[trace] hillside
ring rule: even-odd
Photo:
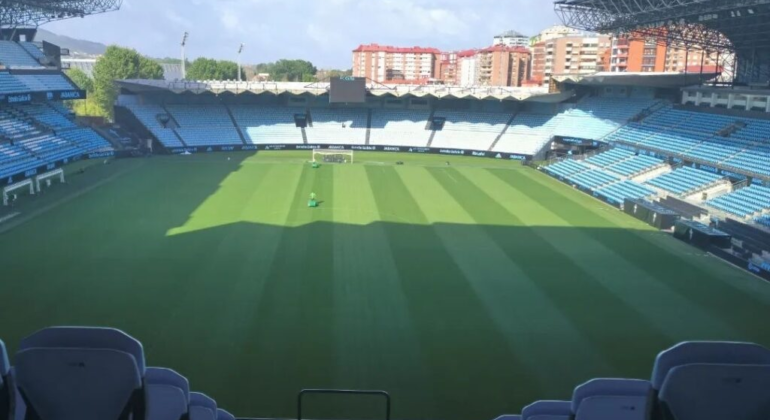
[[[39,29],[37,34],[36,41],[46,41],[52,43],[61,47],[69,49],[72,55],[100,55],[104,53],[107,47],[106,45],[96,42],[78,39],[73,38],[56,34],[43,29]]]

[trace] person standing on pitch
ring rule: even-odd
[[[310,196],[310,200],[315,201],[316,199],[316,194],[313,192],[311,192]]]

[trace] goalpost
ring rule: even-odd
[[[10,197],[12,192],[22,189],[29,188],[30,195],[35,195],[35,188],[33,183],[31,179],[26,179],[26,180],[13,184],[3,188],[2,198],[4,206],[8,206]]]
[[[65,183],[64,171],[61,169],[57,169],[40,175],[36,177],[36,184],[37,192],[42,192],[41,185],[41,181],[45,181],[54,178],[58,177],[61,183]],[[50,185],[50,181],[48,181],[48,185]]]
[[[341,150],[319,149],[313,149],[312,162],[316,163],[320,161],[327,163],[354,163],[354,150]]]

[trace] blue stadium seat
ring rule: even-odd
[[[7,420],[10,416],[12,396],[9,374],[10,374],[10,364],[4,342],[0,339],[0,420]]]
[[[770,414],[770,350],[756,344],[725,342],[684,342],[660,353],[656,359],[652,377],[652,384],[656,391],[664,414],[677,420],[707,420],[711,419],[754,420],[767,419]]]
[[[15,359],[14,374],[15,383],[27,406],[28,414],[34,418],[47,419],[117,420],[129,412],[143,417],[145,410],[143,383],[145,364],[142,344],[119,330],[108,328],[64,327],[54,327],[41,330],[22,340]]]
[[[514,415],[506,414],[508,415],[503,415],[499,416],[493,420],[520,420],[522,419],[521,415]]]
[[[145,378],[145,384],[147,403],[147,420],[179,420],[187,417],[190,398],[189,383],[185,377],[170,369],[164,368],[150,367],[146,369]]]
[[[217,412],[217,420],[235,420],[235,416],[223,409],[218,409]]]
[[[189,416],[189,420],[217,420],[218,416],[217,412],[218,408],[216,403],[213,399],[202,393],[196,392],[191,392],[190,395]]]
[[[521,420],[571,420],[572,414],[572,403],[569,401],[537,401],[525,407],[522,411]]]
[[[647,420],[650,414],[650,406],[652,399],[652,387],[649,381],[630,379],[595,379],[578,386],[574,391],[572,403],[572,410],[575,414],[575,420]]]

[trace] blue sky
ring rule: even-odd
[[[144,54],[157,57],[178,56],[181,34],[185,31],[191,32],[187,56],[194,58],[200,56],[234,60],[239,43],[246,43],[242,62],[251,63],[270,61],[282,58],[304,58],[323,68],[350,68],[351,50],[361,43],[376,43],[401,46],[429,46],[444,49],[460,49],[489,46],[495,34],[512,28],[529,36],[557,22],[551,0],[124,0],[122,9],[117,12],[48,24],[45,28],[59,34],[110,44],[114,43],[134,48]]]

